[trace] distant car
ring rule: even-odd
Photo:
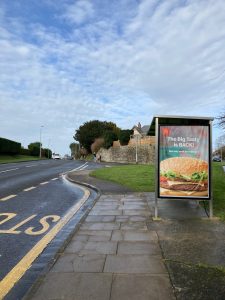
[[[217,156],[215,156],[215,158],[214,156],[212,160],[215,162],[221,162],[221,157]]]
[[[61,159],[60,155],[58,154],[53,154],[52,157],[54,159]]]
[[[66,160],[72,160],[74,158],[68,155],[65,155],[64,158]]]

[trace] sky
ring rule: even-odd
[[[217,117],[225,106],[225,0],[217,0],[79,0],[75,1],[59,0],[1,0],[0,5],[0,136],[21,142],[25,148],[30,142],[40,141],[40,131],[43,145],[62,155],[69,153],[69,145],[74,141],[73,136],[76,129],[85,122],[92,120],[111,121],[124,129],[130,129],[139,122],[143,125],[150,124],[154,115],[179,115]],[[213,130],[213,140],[221,135],[222,131],[215,126]]]

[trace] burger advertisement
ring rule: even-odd
[[[200,198],[209,199],[209,126],[171,126],[159,125],[159,197],[184,198],[194,198],[198,199]]]

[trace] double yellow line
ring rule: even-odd
[[[63,218],[41,239],[19,262],[3,279],[0,283],[0,299],[3,299],[9,292],[13,287],[22,277],[25,273],[31,266],[33,262],[42,252],[46,247],[53,239],[56,235],[68,222],[80,208],[86,201],[90,197],[90,192],[86,189],[79,186],[84,192],[84,194],[79,203],[75,204]]]

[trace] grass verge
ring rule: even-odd
[[[125,186],[136,192],[154,192],[155,178],[155,169],[154,165],[126,165],[124,166],[118,166],[110,168],[106,168],[98,169],[92,172],[91,176],[101,179],[111,181]],[[221,163],[213,163],[213,178],[214,210],[214,214],[224,220],[225,220],[225,174],[222,167]]]
[[[25,161],[38,160],[41,158],[33,156],[19,155],[0,155],[0,163],[9,163]]]
[[[225,173],[222,167],[221,163],[213,163],[213,194],[214,200],[213,204],[214,210],[214,214],[220,218],[225,221]]]
[[[154,192],[154,180],[155,176],[154,175],[155,169],[153,165],[124,165],[122,166],[117,166],[110,168],[106,168],[98,169],[92,172],[91,171],[91,176],[95,177],[100,179],[107,180],[123,185],[129,188],[134,191],[141,192],[143,191],[148,192]]]

